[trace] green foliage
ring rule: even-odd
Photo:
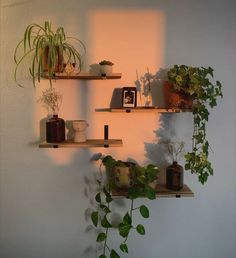
[[[115,65],[110,61],[106,60],[102,60],[102,61],[98,63],[101,65],[111,65],[109,66]]]
[[[141,205],[139,208],[140,212],[142,216],[142,217],[147,218],[149,218],[149,210],[145,205]]]
[[[91,216],[91,220],[92,220],[94,226],[97,227],[98,225],[98,212],[92,212]]]
[[[22,85],[18,82],[17,77],[17,72],[19,67],[25,59],[29,56],[31,59],[31,63],[29,66],[29,71],[33,81],[33,85],[35,86],[36,80],[37,78],[40,83],[40,78],[43,72],[45,72],[45,63],[47,63],[47,75],[50,80],[50,85],[56,70],[62,71],[63,67],[63,63],[76,63],[78,66],[80,72],[82,64],[81,56],[79,52],[69,41],[74,40],[79,46],[83,46],[82,47],[85,52],[85,47],[83,43],[79,39],[72,37],[67,37],[63,27],[59,27],[54,32],[50,22],[46,21],[43,26],[34,23],[27,26],[26,30],[25,30],[23,39],[18,43],[15,49],[14,56],[15,65],[14,78],[18,85],[22,87]],[[61,67],[57,67],[61,60]],[[47,55],[44,54],[47,52]]]
[[[123,243],[121,243],[120,246],[120,250],[125,253],[128,253],[128,248],[127,244]]]
[[[144,235],[145,235],[145,229],[143,225],[139,224],[140,225],[137,225],[136,229],[139,234]]]
[[[112,249],[110,254],[110,258],[120,258],[120,257],[114,249]]]
[[[152,164],[148,164],[147,166],[140,166],[126,162],[119,160],[115,160],[112,156],[108,155],[104,157],[101,157],[101,161],[107,170],[108,182],[104,186],[99,179],[98,181],[99,191],[96,193],[95,198],[97,207],[97,211],[92,212],[91,217],[92,221],[95,226],[100,228],[100,231],[97,236],[97,242],[103,243],[103,254],[98,257],[101,258],[107,257],[107,253],[109,252],[110,257],[120,257],[118,253],[114,249],[110,249],[107,243],[109,232],[109,230],[113,229],[118,231],[119,235],[124,238],[124,239],[120,245],[120,250],[124,253],[128,253],[128,246],[127,242],[130,232],[135,230],[138,234],[145,235],[145,230],[144,226],[140,224],[136,226],[134,224],[134,215],[135,211],[139,211],[139,212],[143,218],[150,218],[149,210],[144,204],[139,207],[134,208],[134,199],[141,197],[145,197],[152,200],[156,198],[155,190],[148,185],[157,179],[157,174],[159,170],[156,166]],[[131,182],[131,186],[128,190],[128,199],[130,199],[130,210],[125,213],[122,219],[118,224],[113,225],[111,219],[112,215],[111,202],[113,201],[112,194],[112,188],[113,184],[112,181],[114,177],[111,174],[112,170],[115,166],[124,167],[129,167],[130,171]]]
[[[105,240],[107,236],[106,235],[106,234],[102,232],[103,233],[99,233],[97,237],[97,241],[96,239],[97,242],[101,242]]]
[[[192,106],[194,128],[193,137],[192,136],[193,145],[192,152],[187,153],[185,156],[185,169],[190,170],[198,175],[199,181],[203,184],[208,180],[209,175],[213,175],[213,170],[211,163],[208,159],[209,153],[209,144],[206,138],[206,124],[208,121],[210,113],[209,112],[209,108],[214,108],[217,104],[217,97],[223,97],[222,92],[222,86],[219,81],[213,82],[211,80],[214,76],[212,67],[194,67],[183,65],[174,65],[168,72],[168,78],[169,82],[173,84],[174,91],[178,93],[187,95],[192,96],[193,100],[193,108]]]

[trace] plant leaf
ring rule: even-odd
[[[120,258],[120,257],[114,249],[112,249],[110,254],[110,258]]]
[[[107,236],[106,235],[106,234],[102,232],[103,233],[99,233],[96,240],[97,242],[101,242],[105,240]]]
[[[100,204],[100,208],[106,213],[110,213],[111,211],[106,205]]]
[[[123,218],[123,222],[124,224],[128,224],[131,225],[132,224],[132,220],[131,217],[128,212],[127,212]]]
[[[124,236],[124,238],[128,236],[129,233],[131,228],[132,228],[132,226],[128,224],[120,223],[118,227],[119,231],[119,233],[123,238]]]
[[[104,217],[101,221],[101,223],[102,227],[107,228],[111,228],[112,226],[108,220],[107,219],[105,215]]]
[[[107,256],[103,254],[98,257],[100,258],[107,258]]]
[[[139,234],[144,235],[145,235],[145,229],[143,225],[139,224],[140,225],[137,225],[136,229]]]
[[[144,190],[145,195],[148,199],[152,200],[156,198],[156,193],[154,189],[150,187],[145,187]]]
[[[94,226],[97,227],[98,223],[98,212],[92,212],[91,216],[91,220],[92,220]]]
[[[145,205],[141,205],[143,206],[140,206],[139,210],[142,216],[142,217],[147,218],[149,218],[149,210]]]
[[[123,243],[120,245],[120,250],[125,253],[128,253],[128,248],[127,244]]]
[[[101,203],[101,193],[100,192],[96,194],[95,199],[98,203]]]

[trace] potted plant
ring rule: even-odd
[[[81,40],[74,37],[67,37],[63,27],[58,27],[55,31],[53,30],[50,22],[45,21],[44,25],[41,25],[34,23],[27,26],[22,40],[18,43],[15,49],[14,56],[15,65],[14,78],[18,85],[22,87],[22,85],[18,82],[17,77],[17,73],[20,66],[23,62],[25,60],[29,57],[31,58],[31,63],[29,66],[29,71],[33,81],[33,84],[35,87],[36,79],[40,82],[40,78],[43,72],[49,79],[50,83],[56,72],[63,72],[63,64],[76,63],[78,66],[78,71],[82,70],[81,69],[82,63],[81,55],[74,45],[70,43],[73,39],[85,52],[85,47]]]
[[[101,75],[104,76],[112,74],[113,69],[112,69],[114,64],[110,61],[106,60],[101,60],[103,61],[99,62],[100,67]]]
[[[58,113],[62,102],[62,94],[55,90],[55,88],[51,87],[42,92],[42,94],[38,101],[43,104],[43,106],[47,108],[48,112],[51,116],[46,122],[46,141],[52,143],[61,142],[65,141],[65,123],[64,119],[58,117]]]
[[[185,169],[190,170],[198,175],[199,180],[203,185],[207,180],[209,175],[213,175],[213,170],[211,163],[208,159],[210,146],[208,141],[206,138],[206,126],[209,116],[209,109],[217,106],[217,97],[223,97],[222,92],[222,86],[219,81],[213,82],[212,80],[214,76],[212,67],[194,67],[183,65],[174,65],[168,72],[168,81],[172,86],[172,91],[178,94],[189,96],[192,100],[193,124],[194,131],[192,139],[193,143],[192,151],[187,153],[185,156],[186,163],[185,164]]]
[[[184,142],[180,141],[170,140],[168,140],[164,142],[167,148],[168,154],[171,156],[172,162],[166,169],[166,188],[177,191],[182,189],[183,187],[184,176],[183,171],[184,173],[183,168],[178,162],[180,156],[183,155],[184,151],[183,152],[184,146]]]
[[[126,162],[115,159],[109,155],[107,156],[100,156],[101,164],[104,165],[108,173],[108,179],[102,184],[103,180],[97,180],[99,186],[95,198],[97,205],[97,210],[92,212],[91,217],[94,226],[98,228],[99,230],[96,241],[103,244],[102,254],[98,258],[106,258],[108,253],[110,258],[119,258],[120,256],[117,250],[110,248],[108,242],[109,234],[109,230],[113,229],[118,231],[119,235],[123,237],[123,241],[118,245],[121,252],[128,253],[128,245],[127,243],[128,237],[131,231],[135,231],[141,235],[145,235],[145,227],[141,224],[135,225],[134,220],[135,211],[139,211],[140,215],[144,218],[149,218],[149,210],[144,204],[137,207],[134,206],[134,200],[139,197],[146,197],[151,200],[156,198],[155,190],[148,185],[157,179],[158,168],[154,165],[150,164],[146,166],[138,166],[133,163],[130,167],[130,185],[128,191],[128,199],[130,199],[130,208],[118,223],[114,223],[111,219],[113,211],[111,203],[113,202],[112,192],[114,184],[114,178],[112,174],[113,170],[116,166],[119,167],[125,166]]]

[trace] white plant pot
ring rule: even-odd
[[[86,129],[88,126],[87,122],[85,121],[87,120],[74,120],[72,123],[72,124],[74,131],[74,142],[78,142],[78,143],[82,142],[86,142],[87,139],[86,134]]]
[[[111,75],[113,71],[113,66],[109,65],[100,65],[100,71],[102,75]]]

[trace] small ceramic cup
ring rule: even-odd
[[[86,134],[86,129],[88,126],[88,122],[87,124],[86,120],[74,120],[73,122],[72,120],[72,124],[74,131],[74,142],[86,142],[87,139]]]

